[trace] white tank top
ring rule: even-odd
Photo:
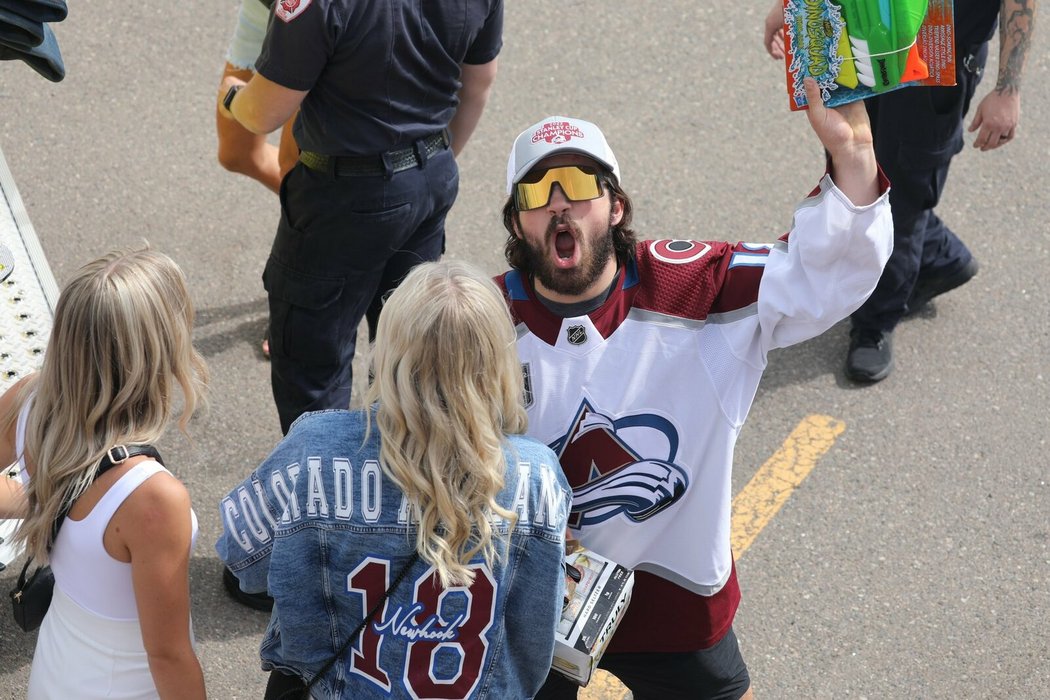
[[[57,585],[75,602],[92,613],[113,620],[138,620],[138,615],[131,575],[131,564],[115,560],[104,548],[103,537],[111,517],[128,496],[147,479],[160,472],[171,473],[154,460],[144,460],[132,468],[110,487],[86,517],[78,521],[67,517],[61,528],[50,555],[50,563]],[[25,433],[31,398],[23,405],[16,427],[16,454],[23,455]],[[195,513],[191,508],[191,551],[195,543],[198,532],[198,522]],[[23,456],[20,460],[20,474],[24,483],[28,480]]]
[[[168,471],[154,460],[146,460],[134,466],[110,487],[86,517],[78,521],[67,517],[61,528],[51,553],[50,562],[56,582],[71,599],[82,607],[100,616],[114,620],[138,620],[136,600],[132,583],[131,564],[115,560],[104,548],[103,537],[111,517],[128,496],[147,479],[158,473]],[[191,508],[192,543],[197,539],[197,519]]]

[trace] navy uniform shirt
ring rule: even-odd
[[[307,92],[293,133],[301,149],[331,155],[371,155],[406,146],[446,128],[458,104],[460,64],[485,64],[495,59],[502,46],[503,0],[278,0],[256,68],[259,74],[284,87]]]

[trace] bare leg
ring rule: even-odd
[[[246,175],[258,181],[276,194],[279,190],[282,172],[278,160],[278,148],[267,142],[266,136],[251,133],[234,120],[225,118],[216,113],[216,125],[218,137],[218,160],[223,167],[230,171]],[[237,68],[226,62],[223,76],[234,75],[246,81],[254,74],[251,70]]]

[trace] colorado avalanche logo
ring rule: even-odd
[[[274,7],[274,12],[277,17],[286,23],[290,22],[304,12],[311,4],[313,0],[279,0]]]
[[[559,144],[567,142],[573,138],[584,138],[582,130],[566,121],[567,122],[547,122],[537,129],[533,134],[531,139],[532,143],[536,143],[542,140],[550,144]]]
[[[653,256],[664,262],[675,264],[685,264],[703,257],[712,247],[708,244],[695,241],[674,239],[676,240],[662,240],[650,242],[650,251]]]
[[[673,463],[679,442],[677,431],[667,419],[649,414],[636,414],[614,420],[594,410],[589,401],[584,399],[567,434],[549,445],[557,454],[570,483],[575,484],[569,524],[576,529],[596,524],[621,515],[634,522],[644,521],[670,507],[684,495],[689,485],[689,476],[683,468]]]

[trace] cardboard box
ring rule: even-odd
[[[821,87],[822,98],[827,106],[836,106],[913,85],[955,85],[954,16],[952,0],[808,0],[784,0],[787,89],[792,110],[807,109],[802,78],[813,76]],[[915,21],[921,22],[915,30]]]
[[[581,571],[582,576],[569,603],[564,610],[555,636],[556,642],[552,668],[583,687],[588,684],[597,665],[620,621],[629,603],[634,584],[634,572],[584,548],[567,556],[565,560]]]

